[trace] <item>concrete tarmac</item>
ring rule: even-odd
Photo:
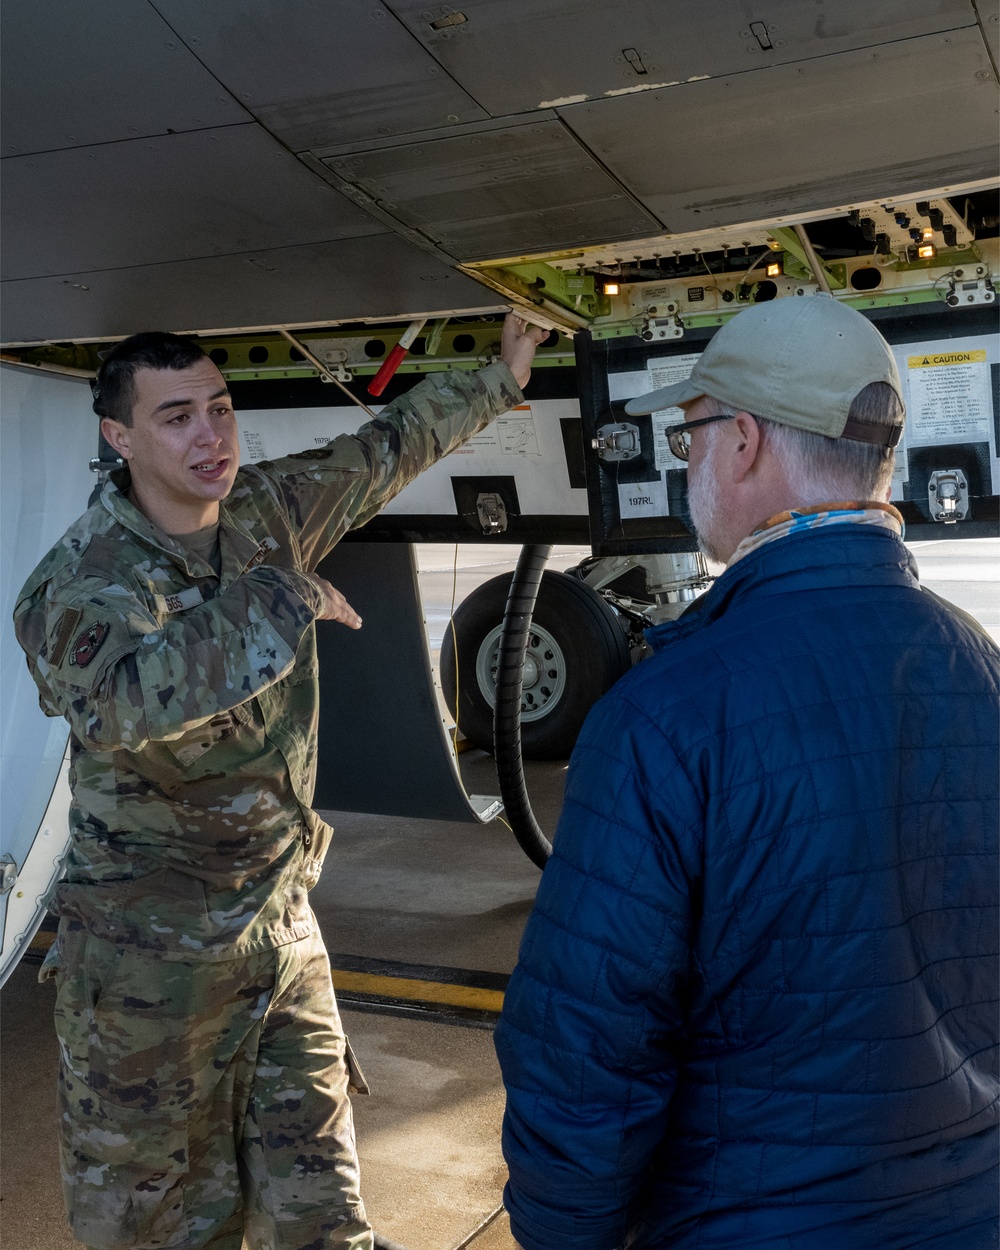
[[[415,1003],[378,1004],[341,990],[344,1022],[373,1092],[354,1100],[365,1199],[377,1231],[411,1250],[512,1250],[514,1244],[500,1204],[505,1172],[498,1141],[504,1099],[489,1026],[473,1014],[433,1017]],[[464,970],[500,979],[511,971],[539,876],[500,822],[477,826],[342,813],[325,813],[338,831],[313,902],[335,967],[406,968],[413,977],[461,979]],[[0,996],[2,1219],[0,1237],[10,1250],[69,1250],[76,1245],[64,1222],[56,1157],[55,1077],[57,1052],[51,1021],[54,988],[36,983],[37,968],[24,964],[15,971]],[[975,615],[1000,642],[1000,540],[940,541],[913,545],[925,584]],[[427,547],[420,549],[420,577],[431,649],[436,654],[451,610],[455,548]],[[459,547],[456,602],[482,581],[512,566],[517,549],[470,544]],[[563,762],[528,764],[528,789],[542,828],[553,831],[562,800]],[[497,793],[491,758],[471,750],[459,758],[468,791]],[[586,555],[582,549],[556,549],[551,567],[564,568]]]

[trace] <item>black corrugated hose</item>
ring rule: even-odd
[[[518,842],[531,860],[540,868],[544,867],[552,851],[551,844],[537,824],[528,798],[523,772],[521,753],[520,715],[524,658],[535,604],[543,572],[551,551],[551,544],[522,547],[513,576],[506,606],[499,648],[494,724],[495,736],[495,761],[506,817]],[[405,1250],[401,1246],[376,1233],[373,1241],[377,1250]]]
[[[499,644],[494,719],[495,761],[501,796],[505,806],[505,815],[518,842],[529,858],[540,868],[544,867],[552,851],[551,845],[536,821],[528,798],[522,766],[520,718],[524,658],[535,604],[544,568],[551,551],[551,545],[525,545],[520,553],[510,587]]]
[[[535,604],[543,572],[551,551],[551,545],[526,545],[521,550],[512,579],[507,601],[499,647],[494,724],[496,769],[506,817],[519,844],[528,856],[540,868],[544,868],[553,848],[536,821],[528,798],[522,765],[520,722],[524,658]],[[401,1246],[376,1233],[374,1240],[375,1250],[405,1250]]]

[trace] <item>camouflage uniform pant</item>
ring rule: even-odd
[[[67,1209],[74,1236],[96,1250],[151,1248],[240,1250],[244,1236],[252,1250],[370,1250],[373,1239],[360,1196],[352,1112],[348,1095],[349,1063],[325,951],[320,934],[260,954],[225,962],[165,960],[94,937],[64,919],[58,939],[56,1025],[61,1049],[60,1080],[61,1157]]]

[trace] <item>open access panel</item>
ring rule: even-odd
[[[994,305],[955,310],[931,303],[913,308],[892,307],[865,312],[891,345],[900,374],[907,415],[904,436],[896,450],[892,500],[903,515],[908,539],[996,536],[1000,519],[1000,358]],[[697,548],[688,511],[685,465],[671,454],[663,429],[684,419],[676,407],[646,416],[628,416],[623,409],[629,399],[686,378],[717,328],[690,329],[679,341],[649,343],[636,335],[620,338],[577,337],[580,404],[586,457],[591,539],[595,556],[691,551]],[[618,431],[617,444],[629,447],[628,458],[594,445],[606,442],[608,430]]]

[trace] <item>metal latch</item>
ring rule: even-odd
[[[504,502],[501,496],[496,493],[480,493],[477,498],[476,503],[477,513],[484,535],[492,535],[505,532],[508,524],[507,514]]]
[[[122,458],[118,458],[106,460],[98,457],[89,460],[89,469],[94,472],[101,473],[107,473],[124,467],[125,462]]]
[[[597,431],[597,435],[591,442],[592,448],[597,451],[599,458],[606,461],[623,461],[633,459],[641,455],[641,444],[639,428],[631,423],[623,422],[601,426]]]
[[[634,48],[631,47],[622,49],[621,58],[615,58],[618,60],[624,59],[637,75],[644,75],[648,73],[647,68],[643,62],[640,53]]]
[[[450,27],[465,24],[468,20],[465,14],[444,7],[442,11],[443,16],[436,20],[431,20],[430,25],[433,30],[445,30]]]
[[[5,853],[0,859],[0,896],[5,895],[11,890],[18,877],[18,870],[16,862],[9,854]]]
[[[769,33],[768,29],[764,23],[760,21],[750,22],[750,30],[762,50],[771,50],[774,46]]]
[[[353,375],[347,367],[348,354],[346,350],[340,349],[329,349],[321,352],[321,356],[329,376],[321,376],[323,381],[335,380],[346,383],[353,381]]]
[[[934,521],[952,524],[967,517],[969,508],[968,485],[963,472],[959,469],[934,471],[930,476],[928,487],[928,504],[931,515]]]
[[[985,265],[979,264],[955,269],[950,279],[945,301],[951,307],[955,307],[993,303],[996,299],[996,293]]]
[[[680,308],[676,302],[671,301],[664,305],[647,308],[640,332],[641,336],[646,342],[678,339],[684,336],[684,327],[678,314]]]

